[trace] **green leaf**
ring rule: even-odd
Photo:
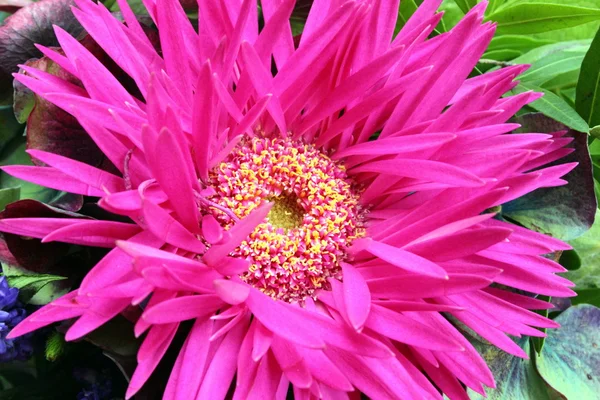
[[[564,250],[560,256],[558,262],[569,271],[573,271],[579,269],[581,266],[582,262],[581,258],[575,250]]]
[[[585,48],[577,50],[566,50],[554,53],[542,58],[531,65],[530,69],[523,73],[519,78],[523,82],[527,82],[532,84],[541,86],[545,82],[561,74],[579,70],[585,55]]]
[[[485,53],[482,57],[482,59],[489,59],[499,61],[504,61],[511,60],[521,55],[522,53],[521,51],[513,49],[496,49],[498,50],[489,51]]]
[[[486,20],[498,22],[496,34],[528,34],[545,32],[572,27],[594,21],[600,20],[600,9],[596,9],[557,4],[514,3],[500,9],[487,17]]]
[[[148,15],[148,13],[142,1],[143,0],[128,0],[128,3],[132,10],[134,14],[141,15]],[[110,7],[111,12],[112,11],[120,11],[119,4],[115,1]]]
[[[531,337],[531,342],[534,348],[535,352],[539,354],[542,350],[545,343],[545,337]],[[545,309],[547,310],[540,310],[536,312],[544,317],[548,317],[549,311],[549,310]],[[538,299],[544,301],[549,302],[551,301],[551,297],[547,296],[538,296]],[[540,331],[544,333],[546,333],[547,329],[545,328],[541,328]]]
[[[47,285],[52,282],[67,279],[64,277],[46,274],[42,274],[38,275],[7,275],[7,279],[10,286],[15,287],[19,289],[19,297],[23,302],[27,302]]]
[[[530,91],[539,92],[543,92],[544,96],[541,98],[528,105],[532,108],[557,121],[562,123],[570,128],[580,132],[588,132],[589,128],[587,124],[562,98],[551,92],[540,87],[526,83],[521,83],[511,91],[516,94]]]
[[[571,298],[571,302],[573,305],[582,304],[590,304],[600,308],[600,288],[583,289],[574,288],[577,293],[577,297]]]
[[[555,319],[562,328],[550,330],[544,348],[536,360],[537,369],[542,378],[553,388],[568,399],[596,399],[600,390],[600,335],[600,309],[590,305],[578,305],[568,309]]]
[[[455,2],[458,6],[465,14],[472,8],[477,4],[477,0],[454,0]]]
[[[537,39],[529,36],[519,35],[503,35],[499,36],[495,36],[491,41],[486,51],[492,51],[506,49],[518,50],[522,53],[524,53],[541,46],[553,44],[554,42],[550,40]]]
[[[454,1],[444,1],[438,10],[445,13],[444,14],[440,23],[436,28],[436,32],[447,32],[459,22],[464,16],[463,12]]]
[[[594,126],[594,127],[590,129],[590,134],[593,138],[598,139],[600,138],[600,125],[596,126]]]
[[[0,188],[6,188],[8,187],[13,188],[20,187],[20,199],[35,199],[46,203],[50,202],[58,196],[61,192],[18,179],[9,175],[2,171],[0,174]],[[29,156],[25,151],[26,146],[24,137],[18,137],[13,140],[4,150],[0,157],[0,166],[9,165],[33,165]]]
[[[491,14],[492,13],[502,5],[506,0],[489,0],[489,3],[487,8],[486,11],[487,14]]]
[[[119,316],[114,318],[97,329],[85,336],[85,339],[103,350],[107,354],[125,357],[136,355],[140,341],[134,335],[133,324],[123,317]]]
[[[577,290],[591,289],[600,288],[600,210],[596,210],[596,221],[592,226],[590,230],[580,237],[568,242],[581,258],[581,268],[577,270],[566,273],[565,277],[575,283]]]
[[[0,152],[16,137],[22,132],[22,126],[15,118],[13,111],[12,106],[2,106],[0,109]]]
[[[527,36],[519,35],[504,35],[500,36],[494,36],[482,58],[487,59],[491,59],[499,61],[505,61],[512,60],[536,48],[546,45],[555,43],[553,41],[536,39]]]
[[[568,102],[571,107],[575,109],[575,90],[579,77],[579,68],[554,76],[547,80],[539,83],[539,86],[547,90],[555,92]]]
[[[404,0],[401,1],[398,13],[398,18],[396,24],[395,30],[395,34],[398,34],[402,28],[413,14],[417,10],[418,6],[415,2],[415,0]]]
[[[517,64],[532,64],[544,58],[556,53],[565,52],[580,52],[585,53],[591,44],[591,40],[575,40],[573,41],[565,41],[541,46],[532,49],[516,59],[512,61]]]
[[[496,380],[497,389],[486,389],[487,400],[549,400],[546,383],[540,377],[535,368],[533,361],[515,357],[493,346],[486,346],[475,342],[474,345],[480,353],[490,368]],[[528,338],[521,338],[516,342],[526,353],[530,354],[530,346]],[[474,400],[481,400],[485,398],[470,389],[467,389],[468,397]]]
[[[594,189],[594,180],[592,174],[592,167],[588,147],[587,134],[570,130],[565,136],[574,138],[573,142],[568,145],[574,147],[575,151],[556,162],[559,164],[571,162],[578,162],[579,166],[563,177],[569,183],[562,186],[538,189],[533,192],[502,205],[502,215],[506,218],[516,222],[530,229],[548,234],[563,240],[571,240],[585,233],[594,223],[597,205]],[[514,118],[514,122],[521,124],[521,128],[516,132],[532,132],[549,133],[563,130],[567,127],[539,113],[533,113]]]
[[[579,113],[587,122],[589,126],[595,126],[600,125],[600,29],[599,29],[582,63],[579,81],[577,85],[576,100],[576,108]]]
[[[6,188],[0,189],[0,210],[3,210],[6,206],[7,205],[15,201],[19,200],[20,196],[20,187],[14,187],[12,188]]]

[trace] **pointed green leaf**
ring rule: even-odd
[[[540,87],[527,83],[521,83],[513,89],[513,93],[521,93],[529,91],[539,92],[543,92],[544,96],[534,102],[529,104],[530,107],[557,121],[562,123],[570,128],[580,132],[588,132],[589,128],[585,120],[582,119],[577,112],[568,105],[562,98],[551,92]]]
[[[595,126],[600,125],[600,29],[599,29],[583,61],[581,68],[580,77],[577,85],[576,100],[576,108],[579,113],[587,122],[589,126]]]

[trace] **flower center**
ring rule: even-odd
[[[289,195],[283,195],[275,198],[267,199],[273,202],[273,205],[267,217],[268,222],[275,228],[282,228],[286,230],[286,232],[290,229],[297,228],[302,225],[305,212],[299,203],[299,199],[293,193]]]
[[[241,142],[224,161],[213,169],[209,180],[216,193],[211,200],[233,211],[238,217],[243,218],[266,200],[274,203],[265,222],[258,225],[254,231],[231,255],[250,260],[249,270],[240,277],[274,298],[289,301],[301,301],[319,289],[328,287],[327,278],[341,278],[340,262],[346,258],[346,249],[354,239],[364,236],[363,212],[359,204],[359,192],[346,174],[344,166],[333,161],[314,147],[291,139],[254,137]],[[233,223],[222,211],[211,209],[216,218],[227,228]]]

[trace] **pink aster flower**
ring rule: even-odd
[[[435,12],[441,0],[426,0],[402,30],[393,38],[398,0],[314,1],[298,47],[294,45],[289,22],[294,0],[262,0],[264,26],[259,32],[256,1],[199,1],[199,30],[194,30],[177,0],[144,0],[160,36],[160,52],[154,48],[124,0],[119,0],[125,23],[121,23],[101,4],[80,0],[72,12],[103,49],[138,85],[138,97],[127,91],[91,53],[58,27],[55,31],[65,55],[42,47],[44,54],[83,82],[80,87],[30,67],[15,78],[77,119],[119,172],[108,172],[62,156],[41,151],[30,151],[31,156],[47,165],[4,167],[13,176],[60,190],[99,198],[99,206],[130,221],[22,218],[0,220],[0,231],[54,241],[113,248],[83,280],[81,287],[36,312],[10,333],[12,338],[60,320],[74,319],[66,340],[79,339],[133,305],[143,305],[144,312],[134,327],[136,336],[145,334],[127,396],[138,392],[162,358],[183,320],[194,323],[173,367],[164,399],[223,399],[233,386],[233,399],[284,399],[291,384],[296,399],[345,399],[358,390],[375,399],[467,398],[464,386],[483,394],[483,385],[494,387],[493,375],[471,344],[445,317],[449,314],[507,353],[527,357],[507,335],[545,336],[537,328],[554,328],[558,324],[530,310],[547,309],[550,304],[512,290],[561,297],[574,295],[560,265],[541,255],[570,247],[557,240],[496,219],[490,209],[541,187],[561,185],[572,164],[542,167],[570,152],[561,134],[507,134],[519,126],[506,122],[519,108],[539,97],[535,92],[503,97],[526,66],[508,67],[473,78],[467,78],[494,34],[494,24],[482,23],[485,1],[477,5],[452,31],[427,39],[442,16]]]

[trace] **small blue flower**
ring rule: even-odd
[[[33,347],[28,335],[13,339],[6,338],[9,332],[27,316],[27,312],[18,301],[19,290],[9,286],[6,277],[2,276],[0,279],[0,362],[9,362],[15,360],[27,360],[33,354]]]

